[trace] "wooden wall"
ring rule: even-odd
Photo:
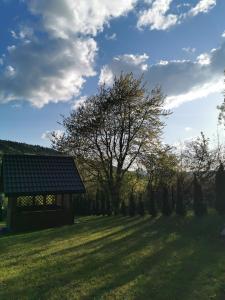
[[[40,210],[24,211],[18,210],[16,205],[17,201],[17,198],[8,198],[8,204],[7,225],[8,229],[13,232],[30,230],[47,228],[66,225],[70,225],[74,223],[74,214],[72,204],[72,195],[68,194],[69,195],[63,195],[63,197],[56,197],[59,202],[63,201],[63,207],[60,209],[49,209]]]

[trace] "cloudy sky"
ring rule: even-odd
[[[217,111],[216,106],[222,102],[223,80],[223,71],[225,67],[225,0],[219,0],[62,0],[0,0],[0,139],[8,139],[35,144],[48,145],[48,132],[62,129],[58,123],[61,114],[68,115],[71,109],[75,109],[90,95],[97,92],[98,85],[102,82],[111,83],[113,76],[122,72],[133,72],[136,76],[143,75],[149,89],[160,84],[167,97],[166,106],[174,112],[168,119],[164,137],[166,142],[172,143],[198,135],[202,129],[210,137],[217,131]]]

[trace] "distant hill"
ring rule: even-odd
[[[4,140],[0,140],[0,156],[2,156],[4,154],[30,154],[49,155],[53,155],[60,154],[60,152],[57,152],[57,151],[50,148],[44,147],[37,145],[32,145],[24,143],[17,142]]]

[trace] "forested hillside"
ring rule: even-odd
[[[2,156],[4,154],[38,154],[43,155],[47,154],[50,155],[59,154],[59,152],[55,151],[55,150],[37,145],[32,145],[24,143],[14,142],[15,141],[0,140],[0,156]]]

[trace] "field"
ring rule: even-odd
[[[225,299],[225,241],[219,237],[219,233],[224,224],[224,218],[211,214],[202,218],[196,218],[190,215],[183,219],[175,216],[170,218],[160,217],[154,220],[147,216],[143,218],[115,217],[81,217],[75,225],[59,228],[0,237],[0,299],[121,299],[186,300]]]

